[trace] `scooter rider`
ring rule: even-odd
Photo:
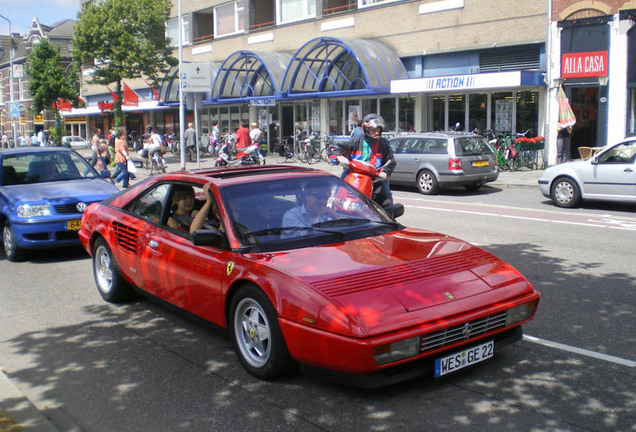
[[[370,113],[365,116],[362,122],[363,135],[338,144],[343,156],[351,160],[357,160],[367,162],[374,166],[380,173],[379,179],[379,184],[374,184],[374,200],[383,207],[387,207],[393,203],[392,194],[389,187],[388,178],[396,166],[396,162],[391,149],[387,140],[381,137],[382,132],[385,127],[384,119],[379,115],[375,113]],[[346,172],[344,172],[342,177],[346,176]]]

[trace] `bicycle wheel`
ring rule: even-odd
[[[308,164],[317,163],[321,161],[320,149],[314,145],[312,144],[308,149],[307,156],[308,160]]]
[[[307,152],[303,148],[301,151],[297,153],[297,156],[299,160],[303,163],[310,163],[309,160]]]

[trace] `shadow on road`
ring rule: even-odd
[[[97,431],[120,430],[159,431],[260,430],[309,431],[525,431],[611,431],[632,429],[635,399],[633,370],[522,341],[500,352],[492,360],[438,382],[426,377],[375,391],[362,391],[300,375],[272,382],[256,380],[242,369],[224,332],[200,324],[144,298],[124,305],[97,304],[83,309],[88,318],[81,323],[29,332],[7,341],[12,351],[29,360],[8,375],[30,392],[37,393],[49,409],[60,409],[85,430]],[[587,348],[604,352],[606,338],[632,354],[636,341],[633,330],[632,308],[635,303],[636,283],[631,274],[578,274],[576,267],[546,256],[540,246],[531,244],[491,245],[485,247],[518,267],[544,294],[538,315],[526,331],[537,336],[578,342]],[[590,290],[604,290],[604,301],[592,302],[585,294]],[[606,327],[607,334],[589,335],[589,329]],[[560,323],[559,328],[548,328],[541,320],[550,314],[549,323]],[[13,400],[3,401],[3,407],[11,412]],[[577,290],[564,290],[565,280]],[[583,315],[589,322],[576,322]]]

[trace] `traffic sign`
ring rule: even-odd
[[[180,78],[182,91],[187,92],[211,92],[212,88],[211,75],[211,67],[210,63],[182,63],[181,66]]]
[[[20,103],[16,102],[11,102],[8,104],[9,110],[9,117],[12,118],[20,118]]]

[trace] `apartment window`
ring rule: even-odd
[[[214,9],[210,8],[205,10],[199,11],[194,13],[192,18],[193,26],[193,42],[195,43],[213,39],[214,35],[213,24],[213,10]]]
[[[173,18],[168,20],[166,24],[166,35],[173,47],[174,46],[179,46],[178,18]],[[190,16],[183,16],[182,19],[183,24],[182,45],[190,45]]]
[[[244,9],[241,2],[235,2],[230,3],[215,7],[214,12],[215,21],[214,30],[214,36],[216,37],[240,33],[244,31]]]
[[[323,0],[323,15],[334,14],[338,13],[345,12],[357,9],[358,4],[354,1],[350,0]]]
[[[400,1],[404,1],[402,0],[358,0],[358,6],[359,8],[376,5],[390,3],[394,3]]]
[[[305,19],[314,18],[316,15],[316,0],[278,0],[278,23],[286,23]]]

